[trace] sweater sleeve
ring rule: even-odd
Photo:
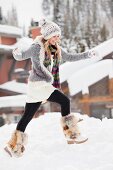
[[[61,54],[63,61],[75,61],[84,59],[91,58],[89,54],[89,51],[81,53],[77,53],[79,54],[75,53],[73,54],[65,52],[62,48],[61,50]]]
[[[15,48],[12,53],[13,53],[13,57],[17,60],[20,61],[28,59],[38,55],[40,51],[40,45],[38,44],[33,44],[25,51],[18,50],[20,49],[18,47],[15,51]]]

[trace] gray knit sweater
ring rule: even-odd
[[[52,75],[43,64],[45,53],[44,47],[42,43],[37,42],[37,43],[32,44],[29,49],[28,49],[25,51],[18,53],[14,53],[13,51],[13,55],[15,59],[19,61],[29,59],[30,57],[32,64],[32,70],[30,72],[29,80],[32,81],[42,81],[51,82],[52,84],[53,80],[53,76]],[[74,54],[66,53],[62,48],[61,51],[62,60],[67,61],[75,61],[83,59],[90,58],[89,52],[87,52],[76,54]]]

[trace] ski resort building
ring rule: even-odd
[[[18,104],[14,105],[13,102],[15,103],[16,98],[14,100],[14,97],[17,97],[22,94],[24,93],[20,90],[22,85],[25,86],[24,83],[27,83],[27,79],[29,74],[29,71],[31,66],[31,62],[29,59],[21,62],[15,60],[12,55],[12,51],[15,47],[22,46],[25,48],[27,48],[32,42],[33,41],[32,38],[27,37],[23,37],[23,33],[22,29],[14,26],[4,25],[0,25],[0,102],[1,100],[0,109],[0,115],[2,115],[5,117],[6,117],[6,122],[13,122],[19,119],[17,118],[20,117],[18,113],[22,113],[24,108],[25,102],[22,100],[25,100],[26,99],[22,96],[21,104],[22,102],[24,103],[18,106]],[[2,116],[0,116],[0,124],[4,124],[3,123],[4,117],[2,120]],[[16,80],[16,82],[10,83],[10,82],[14,80]],[[8,120],[7,119],[7,116],[5,116],[3,115],[8,115]],[[38,30],[36,33],[38,34],[39,32]],[[14,88],[9,88],[12,86]],[[35,31],[33,32],[34,34],[35,32]],[[22,83],[21,85],[19,84]],[[19,100],[18,98],[16,99]],[[11,119],[13,118],[14,120]],[[15,89],[16,87],[16,91]]]

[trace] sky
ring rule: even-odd
[[[90,118],[86,115],[83,116],[76,113],[75,115],[84,119],[78,125],[82,135],[88,136],[88,141],[84,143],[80,144],[73,144],[71,145],[67,144],[60,122],[61,117],[60,113],[45,113],[45,115],[38,118],[32,120],[27,127],[26,131],[25,131],[28,135],[28,143],[25,147],[26,149],[23,156],[19,158],[11,157],[6,153],[3,149],[7,142],[10,138],[12,133],[16,128],[16,124],[5,125],[2,127],[0,127],[0,163],[1,161],[0,168],[2,170],[36,170],[93,170],[113,170],[113,119],[109,119],[105,118],[102,121],[94,118]]]
[[[10,10],[12,5],[13,5],[17,8],[17,12],[19,23],[20,27],[21,26],[25,25],[23,26],[27,27],[31,24],[30,23],[32,17],[35,21],[38,21],[43,18],[42,10],[41,5],[42,0],[0,0],[0,6],[2,7],[2,11],[5,16],[8,10]]]

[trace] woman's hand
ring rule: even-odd
[[[17,48],[16,47],[13,51],[13,53],[14,55],[19,54],[21,54],[20,50]]]

